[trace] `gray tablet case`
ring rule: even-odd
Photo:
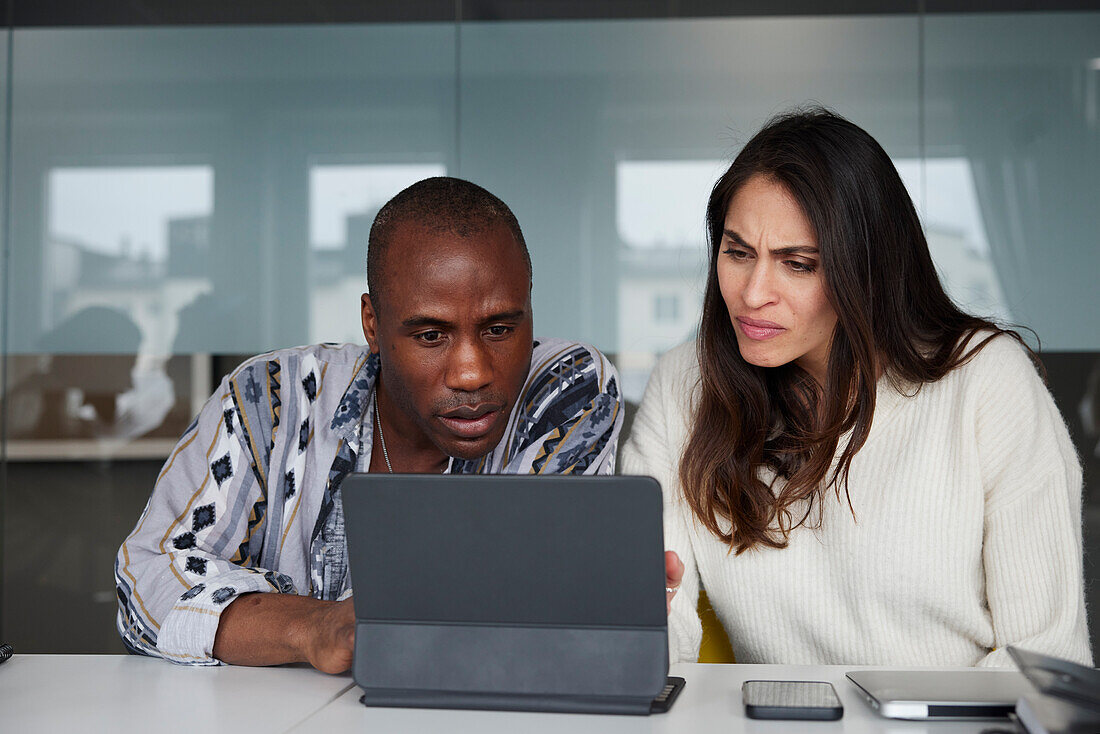
[[[351,474],[341,484],[357,623],[353,673],[366,705],[645,714],[665,685],[668,662],[660,485],[649,477],[457,476]]]

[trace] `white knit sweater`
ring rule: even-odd
[[[696,661],[702,634],[696,608],[700,581],[729,636],[738,663],[969,666],[1012,665],[1003,646],[1010,644],[1091,665],[1083,592],[1080,465],[1060,414],[1023,350],[1008,337],[997,337],[966,365],[908,398],[881,380],[870,436],[851,464],[849,491],[855,518],[844,499],[826,495],[822,528],[795,530],[786,549],[755,548],[737,557],[694,518],[682,497],[677,467],[688,436],[692,400],[699,374],[694,342],[670,350],[657,364],[622,454],[623,473],[655,476],[664,489],[666,548],[678,552],[687,569],[669,619],[671,661]]]

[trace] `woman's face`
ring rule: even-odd
[[[793,197],[783,185],[766,176],[757,175],[750,178],[735,194],[727,210],[717,263],[717,275],[722,296],[727,306],[742,357],[752,365],[774,368],[794,361],[822,384],[825,376],[830,342],[838,318],[826,296],[817,239],[810,223]]]

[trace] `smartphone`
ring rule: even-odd
[[[742,696],[746,714],[749,718],[760,719],[810,720],[839,720],[843,714],[843,707],[831,683],[818,681],[749,680],[742,685]]]

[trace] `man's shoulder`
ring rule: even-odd
[[[267,426],[278,420],[276,406],[305,397],[314,408],[322,412],[335,410],[353,381],[359,383],[358,377],[365,377],[368,383],[373,381],[373,372],[369,367],[371,354],[367,346],[351,344],[315,344],[275,350],[249,358],[223,379],[225,394],[231,394],[238,407],[246,412],[250,420],[262,426]]]
[[[613,364],[595,347],[583,343],[560,339],[536,339],[533,347],[531,368],[525,385],[514,410],[511,432],[502,439],[504,448],[488,471],[528,473],[608,473],[613,471],[617,437],[622,424],[622,408],[618,375]]]
[[[582,383],[595,384],[600,392],[609,392],[618,397],[618,376],[614,365],[600,350],[589,344],[557,338],[539,338],[534,341],[528,386],[549,381],[561,382],[564,389],[571,389]]]
[[[279,349],[256,355],[242,362],[231,374],[231,379],[241,374],[254,371],[258,369],[269,370],[272,363],[283,367],[308,363],[315,363],[319,365],[339,367],[346,366],[350,369],[357,369],[369,355],[369,347],[365,345],[351,344],[320,343]]]
[[[543,365],[570,358],[578,358],[611,364],[605,355],[594,346],[580,342],[553,337],[549,338],[535,338],[532,353],[532,374],[544,368]]]

